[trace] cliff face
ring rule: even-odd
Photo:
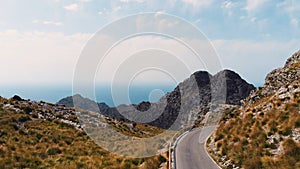
[[[212,102],[221,102],[227,104],[240,104],[240,100],[249,95],[250,91],[254,89],[253,85],[249,84],[236,73],[229,70],[224,70],[213,76],[205,71],[199,71],[194,73],[187,79],[181,83],[171,92],[162,97],[158,102],[154,103],[145,102],[135,105],[121,105],[117,107],[109,107],[103,103],[96,103],[88,99],[83,98],[78,95],[73,96],[79,104],[75,106],[80,108],[98,112],[107,116],[118,119],[129,119],[129,121],[136,121],[148,124],[162,128],[166,128],[179,129],[183,127],[183,124],[193,125],[188,122],[198,118],[206,114],[209,110]],[[58,102],[58,104],[64,104],[72,107],[73,105],[72,97],[68,97]],[[95,106],[98,105],[99,109]]]
[[[226,79],[226,104],[240,105],[241,104],[241,100],[245,98],[249,95],[251,91],[255,89],[253,85],[251,84],[249,84],[236,73],[230,70],[225,70],[215,75],[214,77],[216,80],[222,78],[220,77],[225,77]]]
[[[214,156],[219,160],[224,167],[261,168],[300,168],[300,77],[300,51],[290,57],[282,68],[275,69],[268,74],[265,79],[265,84],[261,87],[252,91],[250,95],[242,101],[242,105],[235,108],[228,109],[224,111],[223,119],[218,129],[215,134],[210,140],[209,148]]]

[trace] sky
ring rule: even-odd
[[[146,12],[153,12],[159,14],[165,13],[179,17],[196,26],[210,41],[217,53],[223,68],[234,70],[249,82],[258,86],[263,84],[266,74],[275,68],[283,66],[287,58],[300,49],[300,3],[295,0],[228,0],[224,1],[218,0],[141,0],[35,0],[21,1],[17,0],[0,0],[0,72],[1,85],[7,86],[34,85],[71,85],[76,64],[83,48],[93,35],[107,25],[123,17]],[[148,44],[158,37],[147,37],[133,39],[131,43],[121,45],[118,54],[122,53],[131,45],[142,46]],[[163,76],[159,79],[154,76],[153,80],[167,79]],[[106,72],[110,72],[109,65]],[[168,43],[163,39],[157,39],[162,41]],[[146,80],[140,77],[140,81]]]

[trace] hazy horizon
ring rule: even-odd
[[[7,98],[12,98],[15,94],[23,98],[38,101],[44,101],[54,103],[58,102],[59,100],[72,95],[79,94],[85,97],[89,98],[93,100],[93,96],[89,96],[82,93],[72,93],[72,87],[64,85],[60,86],[38,86],[31,86],[33,87],[27,86],[18,86],[20,87],[14,86],[15,87],[9,86],[0,86],[0,96]],[[175,86],[163,84],[158,84],[156,85],[144,85],[132,87],[129,89],[129,93],[130,103],[126,100],[120,104],[129,104],[131,103],[136,104],[142,101],[149,101],[153,102],[158,101],[162,93],[157,92],[153,93],[151,98],[149,100],[149,95],[153,90],[158,89],[162,90],[164,93],[171,92],[175,87]],[[111,94],[110,86],[98,86],[95,93],[97,102],[103,102],[111,106],[115,106]],[[127,87],[126,85],[122,87]]]
[[[72,93],[72,86],[64,85],[56,85],[52,86],[42,85],[28,86],[30,85],[24,86],[5,86],[1,85],[0,88],[0,96],[7,98],[12,98],[15,94],[23,98],[38,101],[44,101],[48,102],[55,103],[64,98],[72,95],[79,94],[84,97],[91,99],[95,101],[92,96],[85,95],[84,93]],[[120,104],[135,104],[139,103],[143,101],[148,101],[153,102],[158,101],[162,93],[157,92],[152,95],[152,100],[148,98],[152,90],[158,89],[162,90],[165,94],[172,91],[177,85],[168,84],[144,85],[141,84],[136,86],[131,87],[129,91],[129,97],[131,102],[124,101]],[[103,102],[111,106],[115,106],[111,94],[110,86],[106,85],[96,87],[96,102]],[[263,84],[252,84],[256,87],[262,86]],[[123,87],[128,87],[124,85]]]

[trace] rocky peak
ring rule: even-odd
[[[80,94],[75,94],[74,96],[70,96],[62,99],[58,102],[57,103],[57,104],[66,105],[68,107],[74,107],[74,100],[76,104],[76,106],[75,107],[83,109],[92,111],[97,112],[99,111],[99,107],[98,107],[97,103],[87,98],[82,97]]]
[[[198,71],[194,73],[193,73],[191,77],[194,77],[196,81],[198,86],[201,87],[205,86],[206,85],[210,84],[210,80],[212,76],[206,71]]]
[[[140,111],[143,112],[147,111],[149,109],[151,105],[151,103],[147,101],[144,101],[142,102],[137,105],[135,105],[135,108]]]
[[[19,96],[18,95],[14,95],[12,98],[12,100],[19,101],[24,101],[24,99],[23,99]]]
[[[288,58],[286,63],[284,67],[276,69],[272,71],[266,76],[264,85],[251,93],[248,98],[246,98],[243,102],[248,103],[246,104],[251,104],[256,101],[262,98],[270,96],[274,94],[281,88],[287,88],[289,84],[293,83],[294,82],[299,82],[300,78],[300,51],[298,51],[289,58]]]
[[[298,52],[294,53],[291,57],[287,59],[285,66],[286,67],[290,66],[295,63],[300,62],[300,49]]]
[[[229,104],[240,105],[241,103],[240,101],[248,96],[252,90],[256,89],[255,88],[252,84],[248,84],[245,80],[240,77],[240,75],[233,71],[225,69],[226,70],[221,71],[212,77],[212,81],[218,81],[222,80],[222,79],[226,81],[226,89],[224,89],[226,92],[226,103]]]

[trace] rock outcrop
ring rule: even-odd
[[[209,110],[211,106],[211,103],[236,104],[241,104],[240,100],[249,95],[250,91],[254,89],[253,85],[249,84],[236,73],[229,70],[224,70],[213,76],[205,71],[199,71],[194,73],[187,79],[179,84],[172,92],[168,93],[155,103],[145,102],[135,105],[122,105],[110,108],[103,103],[97,103],[77,95],[75,95],[73,99],[76,99],[76,106],[80,108],[98,112],[104,115],[117,119],[123,118],[122,119],[144,123],[162,128],[166,128],[179,129],[183,127],[192,126],[194,121],[198,118],[204,116]],[[59,101],[58,104],[63,104],[67,106],[73,106],[72,97],[68,97]]]
[[[300,153],[300,51],[297,52],[288,59],[284,67],[273,70],[265,77],[265,84],[257,89],[252,91],[251,94],[242,101],[243,105],[228,109],[224,113],[223,120],[215,134],[210,140],[209,148],[217,161],[221,161],[221,166],[233,168],[300,168],[300,159],[298,154]]]

